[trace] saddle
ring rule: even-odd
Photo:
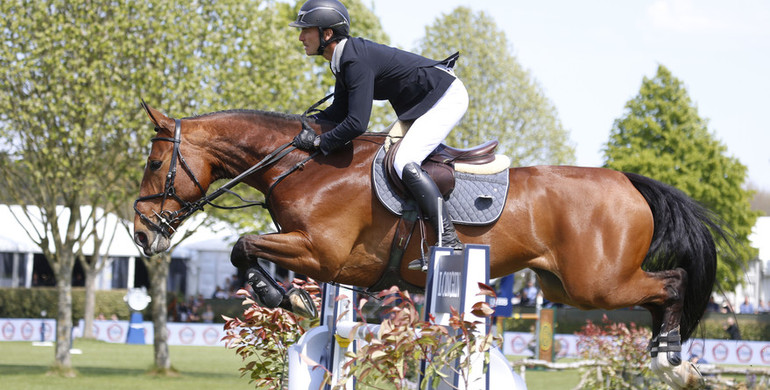
[[[422,221],[414,201],[405,196],[407,192],[393,167],[393,161],[401,140],[411,124],[397,121],[389,127],[389,135],[384,144],[385,153],[381,150],[375,158],[373,165],[373,178],[375,191],[385,207],[392,211],[383,199],[379,187],[391,187],[391,194],[406,199],[400,212],[395,213],[400,216],[391,245],[387,267],[376,283],[369,287],[369,291],[380,291],[394,285],[410,291],[420,291],[421,289],[410,284],[401,278],[400,270],[405,250],[409,243],[416,223]],[[494,154],[499,141],[494,140],[470,149],[458,149],[442,144],[435,149],[422,164],[422,168],[431,176],[446,200],[458,184],[458,193],[453,198],[470,193],[468,183],[472,182],[482,187],[485,180],[468,180],[468,176],[481,175],[488,175],[497,179],[486,179],[492,182],[502,179],[503,183],[497,183],[503,186],[498,193],[507,193],[508,177],[505,172],[510,164],[510,159],[506,156]],[[482,208],[501,211],[504,204],[505,196],[492,197],[476,194],[474,204],[484,203]],[[468,223],[472,225],[484,225],[492,222],[485,221]],[[492,212],[491,221],[496,220],[500,213]],[[460,176],[459,182],[455,182],[455,170]],[[448,207],[452,210],[451,198]]]
[[[435,182],[444,198],[448,198],[455,187],[455,163],[465,166],[477,166],[488,165],[496,160],[495,152],[499,143],[496,139],[472,148],[466,149],[459,149],[441,144],[423,161],[421,166]],[[390,128],[389,135],[385,143],[386,153],[385,158],[386,176],[400,196],[408,194],[393,166],[393,162],[403,136],[411,126],[411,122],[396,121]]]

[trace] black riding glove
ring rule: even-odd
[[[320,136],[315,134],[311,129],[307,128],[303,128],[301,132],[294,138],[293,143],[297,148],[310,152],[316,151],[320,145]]]

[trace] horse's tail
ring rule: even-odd
[[[647,271],[659,271],[677,268],[682,268],[687,272],[688,280],[686,285],[680,329],[683,341],[688,339],[698,324],[706,309],[715,281],[717,262],[717,257],[713,233],[726,238],[725,233],[713,213],[677,189],[652,179],[634,173],[624,173],[648,203],[653,215],[654,227],[652,242],[642,267]]]

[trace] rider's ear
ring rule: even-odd
[[[142,107],[145,111],[153,124],[155,125],[156,131],[159,129],[166,129],[170,131],[174,128],[175,125],[173,120],[168,117],[161,112],[151,107],[142,99],[141,104]]]

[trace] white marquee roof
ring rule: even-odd
[[[29,235],[26,231],[30,230],[35,234],[44,230],[38,207],[28,206],[30,218],[25,215],[21,206],[15,205],[0,205],[0,252],[42,253],[41,249]],[[175,250],[175,255],[182,257],[189,257],[189,251],[229,251],[238,234],[225,224],[219,223],[212,226],[199,226],[194,233]],[[107,214],[97,226],[99,232],[107,238],[114,233],[114,238],[111,244],[104,243],[101,250],[102,254],[115,257],[124,257],[141,256],[140,252],[134,243],[131,234],[125,226],[132,230],[134,226],[132,222],[121,221],[115,214]],[[197,213],[186,222],[177,236],[182,236],[184,229],[193,229],[201,223],[206,217],[204,213]],[[60,206],[57,210],[59,218],[62,234],[64,233],[70,210]],[[84,247],[85,255],[92,255],[94,251],[93,246],[93,241],[89,240]],[[91,206],[81,206],[82,219],[90,216]],[[90,222],[85,225],[86,230],[94,229]],[[103,216],[103,211],[97,208],[96,212]]]

